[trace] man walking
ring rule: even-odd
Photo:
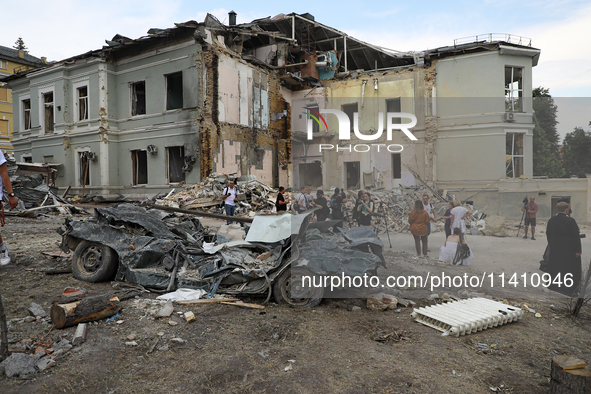
[[[225,201],[224,202],[225,211],[227,216],[234,216],[235,208],[236,191],[235,184],[233,180],[229,181],[229,186],[225,188],[224,193],[222,197]],[[228,219],[227,223],[228,225],[234,222]]]
[[[558,213],[548,221],[546,232],[548,242],[549,256],[549,270],[548,272],[551,276],[552,282],[548,289],[556,291],[569,296],[574,296],[578,290],[581,280],[581,254],[582,250],[578,226],[573,218],[568,216],[570,205],[565,202],[561,202],[556,205]],[[567,286],[570,282],[573,286]]]
[[[6,160],[4,155],[2,151],[0,151],[0,205],[2,202],[3,190],[3,186],[5,187],[8,193],[8,196],[10,207],[14,209],[17,205],[18,201],[13,192],[12,186],[10,180],[7,169]],[[1,234],[0,237],[0,265],[4,266],[10,263],[11,259],[9,256],[8,251],[4,243]],[[4,219],[4,213],[2,208],[2,224]]]
[[[426,193],[425,195],[424,193],[422,201],[423,205],[423,209],[427,212],[429,216],[431,221],[435,222],[437,221],[437,217],[433,204],[429,202],[429,197]],[[427,237],[430,235],[431,231],[431,222],[427,223],[427,231],[428,229]],[[430,249],[427,250],[430,251]]]
[[[535,197],[531,196],[528,203],[522,207],[521,211],[527,211],[525,218],[525,234],[523,238],[526,239],[528,238],[528,226],[531,226],[531,240],[535,240],[534,233],[535,235],[536,219],[536,215],[538,211],[538,206],[535,202]]]

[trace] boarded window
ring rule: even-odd
[[[8,120],[1,120],[0,118],[0,135],[7,136],[8,136],[9,124]]]
[[[182,145],[177,147],[168,147],[168,177],[170,183],[176,183],[181,182],[185,180],[185,175],[183,171],[184,161],[184,148]]]
[[[80,172],[79,170],[80,175],[79,182],[80,185],[90,185],[90,161],[88,156],[89,152],[79,152],[79,158]]]
[[[183,108],[183,91],[182,76],[182,72],[172,74],[166,76],[167,94],[167,105],[166,109],[170,110]]]
[[[392,155],[392,169],[393,179],[401,179],[401,153],[397,153]]]
[[[30,99],[27,99],[22,101],[23,115],[23,122],[24,130],[28,130],[31,129],[31,114],[30,112],[31,108],[31,104]]]
[[[350,104],[342,105],[342,110],[348,117],[350,121],[350,132],[352,133],[355,131],[353,130],[354,124],[354,113],[358,113],[358,105],[359,104],[355,103],[354,104]]]
[[[44,113],[44,127],[45,133],[49,133],[54,131],[54,97],[53,92],[49,92],[44,94],[43,93]]]
[[[131,85],[132,97],[132,116],[141,115],[146,114],[146,102],[145,81],[137,82]]]
[[[133,174],[133,184],[138,185],[147,184],[148,182],[147,154],[147,151],[143,150],[135,150],[131,152],[132,156]]]
[[[88,120],[88,86],[82,86],[77,89],[78,112],[78,120]]]
[[[505,69],[505,99],[506,111],[511,112],[518,112],[523,111],[523,105],[522,101],[523,97],[523,68],[506,66]]]
[[[0,87],[0,101],[8,102],[8,89]]]

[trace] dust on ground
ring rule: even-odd
[[[539,318],[528,312],[517,322],[460,337],[444,336],[438,331],[414,322],[410,315],[413,308],[381,311],[367,310],[362,299],[326,299],[314,309],[295,309],[270,302],[264,310],[245,309],[227,305],[177,306],[171,319],[154,319],[153,314],[161,307],[154,292],[124,301],[120,318],[113,322],[101,321],[89,324],[86,341],[59,358],[55,366],[28,379],[0,377],[2,393],[164,393],[185,392],[208,393],[487,393],[548,393],[551,357],[558,354],[567,354],[591,362],[591,306],[585,305],[577,321],[568,316],[568,298],[552,298],[543,291],[510,292],[506,289],[483,287],[480,292],[515,305],[527,304],[543,317]],[[10,346],[34,350],[38,343],[73,338],[75,327],[58,330],[46,321],[24,322],[30,302],[38,303],[48,312],[52,302],[69,286],[86,288],[91,294],[105,294],[117,288],[115,283],[90,284],[74,279],[71,274],[47,275],[44,270],[69,267],[69,258],[52,258],[41,253],[56,250],[61,237],[54,231],[65,219],[60,216],[44,216],[34,219],[8,217],[1,232],[11,252],[13,263],[0,269],[1,292],[9,324]],[[434,259],[416,259],[407,239],[397,234],[393,248],[384,247],[388,269],[379,268],[379,276],[421,274],[442,267]],[[419,307],[438,302],[429,289],[410,289],[398,289],[399,296],[413,299]],[[478,267],[447,267],[445,272],[460,275],[464,272],[478,271]],[[187,323],[179,313],[191,311],[198,317],[194,323]],[[265,297],[243,299],[247,302],[263,303]],[[457,295],[460,289],[447,289]],[[137,346],[125,344],[134,340]]]

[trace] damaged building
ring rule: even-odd
[[[102,48],[39,68],[18,73],[5,79],[13,90],[15,126],[13,140],[15,156],[18,162],[47,163],[58,170],[54,183],[61,188],[71,186],[74,193],[79,193],[84,186],[87,193],[105,196],[139,196],[153,195],[183,183],[195,183],[212,172],[241,175],[255,175],[258,180],[270,184],[287,183],[287,164],[289,157],[287,106],[279,93],[280,82],[272,67],[242,56],[236,47],[239,39],[211,15],[202,23],[190,21],[168,29],[151,29],[146,36],[136,39],[117,35]],[[283,115],[271,117],[272,112]]]
[[[533,179],[533,132],[535,124],[532,103],[532,73],[541,53],[527,38],[506,34],[488,34],[455,40],[450,46],[418,52],[401,52],[366,43],[319,22],[310,14],[283,14],[236,25],[236,13],[230,12],[227,26],[209,14],[202,23],[190,21],[168,29],[151,29],[147,36],[131,39],[117,35],[103,48],[3,79],[13,88],[15,157],[20,161],[51,163],[58,168],[56,185],[103,195],[153,195],[183,183],[195,183],[212,173],[255,175],[260,181],[273,186],[358,189],[426,185],[488,209],[487,213],[520,218],[523,195],[539,195],[540,217],[550,217],[557,197],[571,196],[578,221],[589,222],[591,186],[586,179]],[[349,140],[340,139],[340,126],[334,111],[344,115],[349,124]],[[410,127],[412,137],[400,129],[388,130],[391,124]]]

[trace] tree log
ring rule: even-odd
[[[591,372],[587,369],[584,361],[568,356],[556,356],[552,359],[551,372],[551,384],[550,393],[555,394],[576,394],[591,393]]]
[[[51,308],[50,314],[53,323],[56,328],[63,328],[81,323],[99,320],[115,315],[121,308],[119,299],[115,296],[111,297],[108,295],[100,295],[102,296],[86,297],[78,301],[62,304],[54,303]]]

